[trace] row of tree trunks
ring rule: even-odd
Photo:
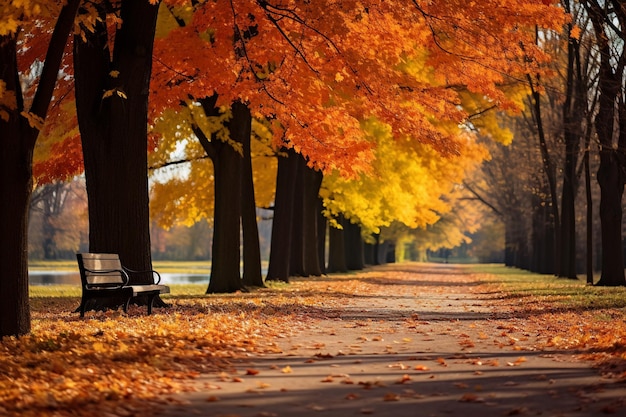
[[[319,198],[319,191],[323,177],[322,173],[309,167],[304,157],[291,149],[283,149],[278,158],[278,167],[269,265],[266,279],[288,282],[290,276],[320,276],[323,272],[323,248],[319,241],[324,237],[320,225],[325,223],[320,217],[321,208]]]

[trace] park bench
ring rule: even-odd
[[[88,308],[90,300],[106,300],[111,301],[120,300],[125,313],[130,303],[133,298],[143,296],[147,297],[147,315],[151,314],[153,301],[159,294],[170,293],[170,288],[165,285],[159,285],[161,278],[160,274],[155,270],[143,271],[135,271],[122,266],[119,255],[115,254],[93,253],[77,253],[77,259],[81,278],[82,290],[82,296],[79,308],[80,317],[84,317],[85,312]],[[153,275],[153,284],[139,285],[129,285],[131,275],[139,274],[149,274]]]

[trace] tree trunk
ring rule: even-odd
[[[348,270],[346,263],[346,248],[344,236],[345,236],[344,230],[330,226],[329,229],[329,258],[327,272],[331,273],[342,272],[347,272]],[[341,224],[345,223],[341,214],[337,219],[337,223]]]
[[[542,274],[553,274],[555,271],[554,246],[554,233],[553,222],[551,218],[551,211],[548,204],[542,204],[541,198],[537,195],[533,195],[534,203],[533,211],[532,256],[533,259],[530,271]]]
[[[198,128],[194,126],[194,132],[213,163],[214,171],[214,224],[212,248],[212,257],[210,281],[206,293],[224,293],[233,292],[244,289],[240,273],[240,246],[242,195],[241,190],[243,157],[233,146],[214,137],[209,140],[205,134]],[[232,105],[233,115],[233,120],[229,123],[230,139],[237,143],[241,143],[246,133],[250,134],[249,126],[244,123],[232,123],[247,114],[247,109],[244,104],[238,103]],[[206,116],[214,116],[220,112],[215,106],[217,95],[200,100]]]
[[[561,204],[560,245],[560,263],[557,267],[558,276],[572,279],[576,279],[576,229],[575,200],[578,180],[576,170],[582,130],[581,124],[584,118],[582,103],[587,102],[582,89],[582,71],[580,67],[580,51],[577,39],[570,37],[568,44],[566,76],[566,90],[563,108],[563,119],[565,150]],[[567,11],[571,9],[570,2],[566,0],[564,4]],[[570,33],[574,24],[570,23],[568,34]]]
[[[121,6],[121,17],[123,24],[116,33],[112,62],[109,53],[106,26],[101,22],[97,24],[94,33],[87,32],[87,43],[76,36],[74,42],[75,87],[78,118],[82,141],[85,167],[86,185],[89,203],[89,250],[93,252],[105,252],[118,253],[123,265],[136,270],[151,270],[147,157],[147,123],[149,82],[151,73],[152,51],[158,6],[145,1],[124,0]],[[153,278],[150,273],[132,280],[132,284],[151,283]],[[103,92],[111,93],[109,97],[103,97]],[[103,22],[105,10],[101,10]],[[163,305],[158,299],[156,304]]]
[[[319,253],[319,241],[318,237],[319,229],[318,225],[320,208],[319,207],[319,192],[323,177],[322,172],[312,169],[305,164],[303,166],[303,217],[302,221],[303,227],[303,253],[304,271],[307,276],[322,276],[322,271]]]
[[[546,139],[546,135],[543,123],[541,100],[541,93],[536,90],[533,82],[530,76],[528,76],[529,82],[531,89],[532,106],[536,124],[542,158],[542,162],[548,185],[548,189],[550,200],[550,205],[553,215],[553,219],[555,238],[553,239],[554,247],[551,251],[556,260],[555,265],[560,265],[560,260],[562,255],[561,250],[561,242],[559,242],[561,235],[561,225],[558,202],[556,182],[556,172],[555,165],[550,155]],[[526,267],[519,265],[517,266],[527,269]],[[529,262],[520,262],[523,264]]]
[[[2,137],[0,148],[0,225],[0,264],[2,268],[0,279],[0,338],[7,336],[18,336],[28,333],[31,328],[29,297],[28,264],[28,213],[32,191],[32,164],[33,152],[39,131],[32,127],[21,114],[25,110],[23,97],[18,73],[17,50],[18,33],[0,36],[0,78],[4,83],[6,91],[14,93],[16,99],[15,108],[2,108],[7,113],[5,118],[0,116],[0,130]],[[52,96],[64,50],[80,1],[70,0],[61,10],[50,41],[36,93],[31,104],[30,113],[44,121]]]
[[[344,221],[344,240],[346,248],[345,250],[346,256],[346,265],[349,270],[362,270],[365,264],[364,259],[364,243],[361,234],[361,227],[357,224],[348,221]]]
[[[288,157],[293,158],[296,165],[296,174],[294,179],[295,185],[292,206],[293,206],[291,220],[291,237],[289,265],[289,276],[299,276],[303,277],[308,275],[304,267],[304,247],[305,243],[304,230],[304,176],[305,162],[302,155],[296,154]]]
[[[594,123],[600,146],[600,164],[597,175],[597,180],[600,186],[600,209],[602,253],[602,271],[601,278],[597,285],[608,286],[626,285],[622,251],[622,210],[621,203],[624,186],[624,177],[622,172],[624,161],[624,152],[615,146],[615,131],[616,107],[619,103],[620,115],[619,113],[620,143],[626,138],[624,108],[624,104],[620,97],[623,85],[624,59],[624,41],[610,44],[610,39],[605,30],[606,23],[610,18],[606,9],[595,2],[586,2],[589,14],[596,36],[596,43],[599,51],[600,63],[598,73],[598,87],[599,91],[598,108]],[[622,48],[618,52],[621,57],[618,63],[614,66],[612,49],[616,47]],[[623,9],[614,8],[614,11],[623,22]]]
[[[276,186],[276,191],[270,250],[270,256],[267,276],[265,280],[275,280],[288,282],[290,269],[291,247],[293,208],[293,204],[295,192],[295,179],[297,171],[297,165],[295,161],[297,156],[295,151],[291,150],[283,150],[286,156],[278,156],[278,168]]]
[[[597,178],[601,190],[600,213],[602,236],[602,270],[601,277],[596,285],[603,286],[626,286],[622,248],[622,197],[624,189],[623,177],[621,171],[623,162],[618,154],[619,150],[603,150],[600,154],[600,167],[598,171]]]
[[[22,335],[28,333],[31,329],[29,300],[27,222],[29,202],[32,188],[32,148],[25,146],[27,141],[22,135],[31,130],[26,120],[14,112],[7,122],[0,117],[0,128],[2,132],[2,145],[0,149],[0,197],[3,201],[0,205],[0,265],[2,265],[2,273],[0,277],[0,337],[10,335]],[[7,48],[4,39],[0,37],[0,67],[7,64]],[[8,89],[15,91],[20,86],[13,83],[6,85]]]
[[[320,270],[324,275],[326,272],[326,234],[328,223],[326,218],[323,213],[324,207],[322,198],[318,196],[317,201],[317,237],[318,255],[318,259]]]
[[[241,213],[242,217],[243,245],[243,285],[253,287],[265,287],[261,271],[261,261],[259,235],[258,229],[251,157],[251,127],[252,119],[249,108],[243,103],[237,102],[232,105],[233,118],[231,122],[231,135],[238,134],[243,145],[242,177],[242,209]],[[240,125],[239,128],[232,125]]]
[[[591,186],[590,156],[589,153],[590,137],[586,136],[584,157],[585,183],[586,207],[586,282],[590,285],[594,284],[594,273],[593,254],[594,250],[593,241],[593,202]]]

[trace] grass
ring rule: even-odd
[[[467,266],[475,273],[485,274],[486,280],[499,286],[513,298],[528,298],[535,297],[541,301],[558,303],[569,308],[594,309],[611,308],[626,309],[626,287],[601,287],[589,286],[582,280],[573,280],[558,278],[551,275],[545,275],[533,273],[514,268],[509,268],[499,264],[475,264]],[[161,272],[178,273],[209,273],[210,267],[210,262],[202,261],[191,262],[173,261],[154,261],[154,268]],[[47,286],[30,286],[31,297],[39,298],[46,297],[80,297],[80,287],[72,285],[51,285]],[[205,293],[207,284],[170,284],[171,295],[164,295],[164,299],[179,296],[201,296]],[[34,261],[28,266],[33,270],[76,270],[76,261]],[[287,285],[277,282],[267,282],[269,288],[279,289]]]
[[[160,272],[187,274],[185,273],[204,273],[210,271],[211,265],[211,261],[153,261],[153,268]],[[62,260],[54,261],[33,260],[29,262],[29,270],[34,271],[78,271],[77,261],[73,260]]]
[[[475,273],[488,274],[487,281],[498,285],[513,297],[535,297],[540,301],[547,301],[559,303],[568,308],[592,309],[613,308],[621,309],[626,308],[626,287],[599,287],[587,285],[585,281],[580,279],[575,280],[560,278],[550,275],[538,274],[494,264],[484,265],[478,265],[470,266]]]

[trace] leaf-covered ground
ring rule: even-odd
[[[124,416],[153,415],[155,409],[183,402],[184,392],[202,390],[204,406],[222,402],[219,384],[238,383],[251,395],[270,387],[262,378],[267,370],[239,365],[255,358],[310,357],[308,361],[338,359],[343,355],[370,354],[390,355],[385,368],[397,373],[391,376],[404,391],[384,390],[374,396],[380,403],[402,402],[408,394],[412,401],[423,401],[418,393],[411,394],[410,385],[444,377],[433,372],[457,361],[473,367],[478,378],[487,367],[506,373],[524,366],[531,352],[566,351],[593,362],[611,383],[626,379],[626,332],[623,289],[595,289],[576,283],[533,275],[509,277],[474,271],[472,267],[407,264],[375,268],[361,273],[297,280],[290,284],[239,294],[214,296],[173,294],[165,299],[171,306],[146,317],[144,307],[132,307],[127,316],[121,312],[89,312],[84,320],[73,312],[79,301],[75,296],[33,298],[33,332],[21,338],[5,338],[0,345],[0,415],[14,416]],[[336,392],[360,384],[368,388],[384,385],[377,378],[357,380],[339,372],[330,372],[315,383]],[[458,403],[493,403],[466,382],[454,381],[454,397]],[[350,389],[341,397],[362,414],[374,414],[376,409],[361,391]],[[279,376],[299,375],[298,361],[272,370]],[[506,359],[479,357],[474,352],[486,347],[506,353]],[[606,413],[625,411],[623,402],[613,401],[600,407]],[[443,351],[430,354],[415,355],[418,345]],[[404,363],[395,361],[399,352],[413,355]],[[324,411],[324,404],[311,406],[308,411]],[[510,407],[510,413],[523,414],[523,407]],[[250,415],[272,415],[254,409]],[[288,389],[275,384],[277,393]]]

